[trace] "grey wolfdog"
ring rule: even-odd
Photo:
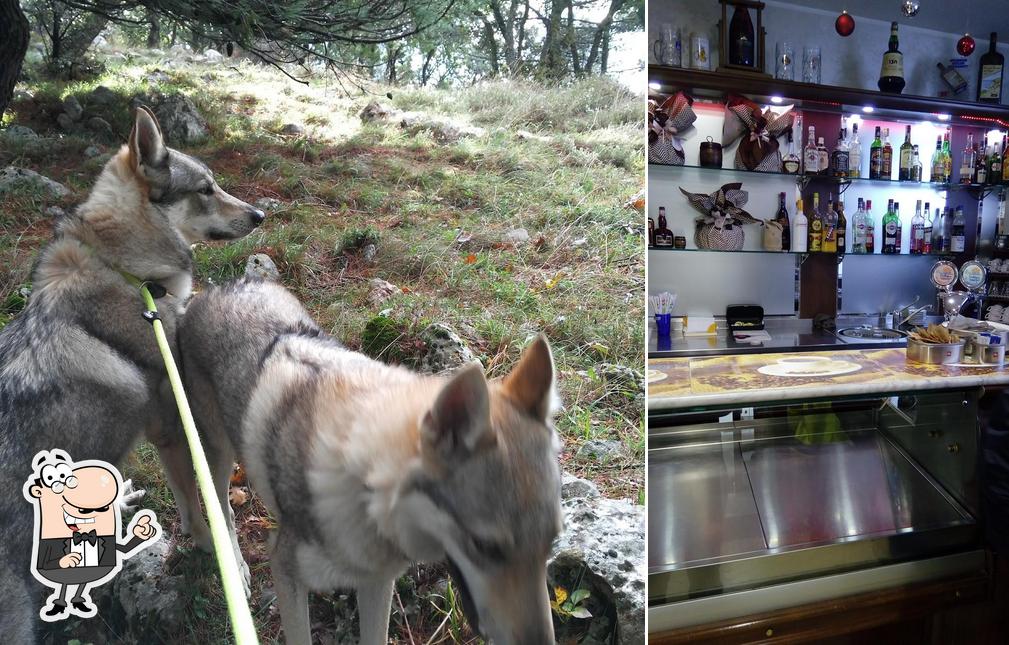
[[[488,382],[477,362],[448,377],[427,376],[384,364],[347,349],[319,329],[293,295],[274,283],[246,279],[195,296],[180,326],[179,341],[186,383],[207,449],[222,505],[228,504],[228,483],[236,453],[243,461],[251,483],[279,524],[271,555],[271,567],[286,641],[298,645],[310,643],[308,592],[353,586],[357,595],[363,645],[386,643],[393,584],[412,562],[448,560],[472,627],[499,645],[537,645],[554,642],[545,564],[553,540],[561,529],[560,484],[556,437],[551,420],[554,399],[554,367],[549,345],[542,335],[532,342],[513,371],[503,379]]]
[[[165,370],[151,327],[141,316],[144,301],[122,272],[156,284],[154,290],[165,294],[156,301],[168,336],[173,339],[179,317],[192,289],[191,245],[199,241],[241,238],[263,221],[265,214],[222,190],[204,163],[167,147],[153,112],[138,108],[129,141],[105,166],[86,202],[56,224],[54,239],[42,250],[32,273],[33,291],[26,309],[0,332],[0,491],[0,593],[5,602],[0,614],[0,633],[4,642],[29,643],[36,641],[41,586],[33,581],[28,568],[32,550],[33,508],[16,494],[38,450],[60,448],[80,459],[98,459],[117,464],[143,431],[158,448],[182,516],[183,528],[205,547],[210,537],[198,506],[184,507],[195,491],[190,458],[167,387]]]

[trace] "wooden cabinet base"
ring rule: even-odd
[[[760,643],[810,643],[838,645],[845,644],[885,643],[889,645],[908,644],[977,645],[1006,642],[1006,606],[985,574],[898,587],[705,625],[650,635],[648,642],[653,645]]]

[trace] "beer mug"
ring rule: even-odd
[[[660,38],[653,43],[653,54],[658,64],[667,66],[680,67],[682,63],[682,48],[678,30],[673,28],[671,24],[665,23],[661,26],[660,33]]]

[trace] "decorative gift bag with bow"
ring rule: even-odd
[[[679,92],[659,104],[656,100],[648,100],[648,162],[670,165],[684,165],[683,141],[677,136],[690,128],[696,119],[692,106],[693,100],[683,92]]]
[[[737,96],[730,96],[726,104],[723,126],[722,145],[727,146],[740,139],[735,158],[735,168],[769,172],[781,172],[782,162],[777,139],[792,127],[794,116],[791,106],[786,107],[782,113],[776,114],[769,109],[764,113],[756,103]]]
[[[709,195],[702,193],[690,193],[680,188],[692,206],[704,215],[695,220],[695,243],[698,248],[709,250],[741,250],[744,243],[743,224],[762,223],[742,208],[748,200],[748,192],[741,190],[741,183],[724,184],[718,191]]]

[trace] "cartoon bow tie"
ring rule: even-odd
[[[98,540],[94,530],[83,532],[75,532],[71,538],[74,545],[78,544],[83,541],[91,545],[97,544]]]

